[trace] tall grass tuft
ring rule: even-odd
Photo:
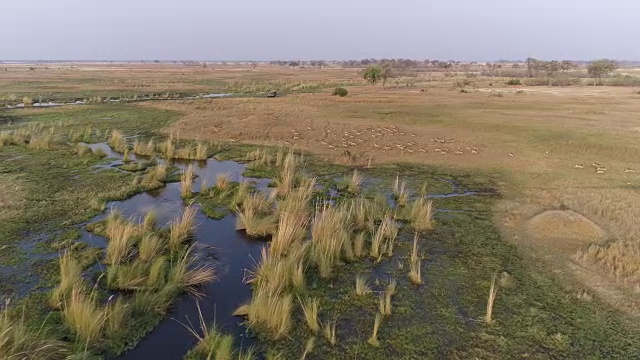
[[[186,170],[181,176],[180,182],[180,186],[181,196],[186,199],[192,197],[192,189],[195,172],[193,165],[190,163]]]
[[[139,244],[138,255],[140,260],[145,262],[149,262],[154,260],[161,255],[165,247],[165,243],[164,239],[152,233],[145,233],[142,237]]]
[[[302,241],[306,236],[306,230],[309,220],[306,214],[302,214],[290,212],[285,212],[280,214],[278,227],[271,241],[270,252],[272,256],[283,256],[293,243]]]
[[[393,188],[393,197],[396,202],[397,206],[404,207],[408,205],[409,196],[409,192],[404,181],[400,182],[399,176],[397,176]]]
[[[200,294],[198,287],[208,283],[215,279],[215,271],[211,266],[199,263],[193,253],[193,246],[187,249],[179,256],[177,260],[172,263],[169,272],[169,284],[174,287],[182,291],[186,291],[199,296]]]
[[[126,302],[124,301],[122,297],[118,297],[116,301],[109,303],[105,308],[104,313],[105,319],[105,323],[104,330],[107,338],[112,338],[116,336],[121,333],[123,328],[129,320],[130,308]]]
[[[206,160],[208,157],[208,147],[207,145],[200,142],[196,146],[195,150],[195,154],[194,158],[197,160]]]
[[[174,219],[170,225],[170,229],[168,243],[169,248],[173,251],[179,250],[179,249],[185,242],[189,240],[195,226],[195,217],[198,209],[192,206],[185,207],[182,217]]]
[[[376,314],[373,330],[371,337],[369,338],[367,342],[371,345],[375,347],[379,347],[380,345],[379,341],[378,340],[378,334],[381,321],[381,316],[380,314]]]
[[[108,143],[111,147],[113,149],[118,152],[124,153],[128,148],[127,140],[121,132],[117,130],[113,130],[109,139]]]
[[[345,207],[331,207],[325,206],[316,208],[311,233],[312,243],[311,256],[317,267],[321,277],[325,278],[331,275],[332,268],[340,259],[343,244],[350,235],[349,223],[350,215],[348,211]]]
[[[301,356],[301,360],[305,360],[309,353],[310,354],[312,352],[315,345],[315,337],[313,336],[306,340],[305,346],[303,352]]]
[[[116,212],[112,212],[107,220],[107,236],[109,240],[106,251],[106,257],[105,261],[109,264],[119,264],[129,257],[133,250],[134,238],[137,232],[136,226],[135,226],[120,218],[115,217]]]
[[[277,190],[279,194],[283,196],[287,194],[294,188],[297,171],[297,161],[295,156],[291,150],[286,156],[283,161],[282,169],[278,179],[277,180]]]
[[[365,248],[366,234],[365,232],[358,232],[355,236],[353,243],[354,247],[354,255],[356,258],[360,258],[364,256],[365,252]]]
[[[414,237],[413,242],[412,250],[410,258],[410,270],[409,275],[411,282],[417,285],[422,284],[421,273],[421,260],[418,254],[418,245],[417,247],[418,234],[416,233]]]
[[[255,193],[247,196],[243,202],[241,208],[237,209],[238,213],[236,224],[236,230],[244,230],[250,236],[261,237],[273,234],[277,228],[277,217],[272,214],[268,214],[272,202],[260,193]]]
[[[195,347],[190,350],[185,357],[185,360],[208,359],[225,360],[231,360],[233,352],[233,336],[224,334],[216,327],[215,323],[211,326],[207,327],[201,312],[199,303],[197,304],[199,315],[199,319],[200,331],[196,330],[190,323],[188,326],[183,324],[188,331],[195,336],[198,341]]]
[[[8,360],[36,359],[41,360],[61,360],[66,359],[70,352],[67,344],[50,337],[47,330],[44,326],[36,327],[32,327],[26,324],[24,314],[20,317],[16,319],[11,317],[7,309],[9,305],[8,301],[4,305],[4,310],[0,310],[0,358]]]
[[[346,191],[352,194],[356,194],[360,192],[360,186],[363,180],[363,176],[359,174],[359,173],[356,168],[353,173],[350,177],[346,177],[344,180]]]
[[[167,166],[164,164],[159,164],[149,170],[142,180],[141,185],[149,187],[156,187],[161,186],[166,181],[167,173]]]
[[[254,289],[251,302],[246,310],[248,318],[248,323],[250,327],[262,328],[269,333],[272,339],[277,340],[281,338],[287,334],[291,327],[291,320],[293,309],[293,299],[291,294],[285,293],[283,287],[279,286],[259,286]]]
[[[367,285],[367,281],[365,277],[362,275],[357,275],[356,277],[355,290],[355,294],[358,296],[363,296],[368,294],[371,293],[371,288]]]
[[[59,259],[60,271],[60,283],[53,291],[50,300],[51,307],[56,308],[60,308],[63,303],[63,299],[68,296],[73,288],[79,286],[82,282],[82,276],[81,278],[82,269],[69,252],[65,252]]]
[[[216,188],[220,190],[221,191],[225,191],[229,190],[232,184],[231,175],[228,173],[221,173],[223,174],[218,174],[216,177]]]
[[[97,304],[95,290],[88,294],[82,286],[75,286],[72,290],[64,305],[63,314],[63,319],[68,326],[84,344],[94,344],[100,338],[105,322],[105,312]]]
[[[499,287],[502,288],[509,288],[512,284],[512,278],[510,274],[506,272],[502,272],[500,273],[496,273],[493,275],[488,298],[485,319],[484,319],[487,324],[492,324],[494,320],[492,316],[493,312],[494,304]]]
[[[337,343],[336,332],[336,321],[326,321],[323,325],[322,327],[324,335],[328,342],[333,346]]]
[[[391,309],[391,299],[392,295],[386,291],[379,294],[379,310],[380,314],[385,315],[391,315],[392,310]]]
[[[303,302],[299,299],[300,304],[303,311],[305,321],[310,330],[314,333],[316,333],[319,331],[320,327],[318,320],[319,302],[318,298],[308,298]]]
[[[382,221],[376,229],[373,235],[369,255],[379,261],[382,257],[383,253],[387,253],[391,257],[393,253],[393,246],[397,237],[398,228],[391,216],[387,215]]]
[[[75,147],[75,153],[80,156],[85,156],[93,153],[90,147],[85,144],[78,143]]]
[[[427,200],[425,196],[421,196],[414,201],[411,207],[411,211],[409,216],[410,224],[416,231],[423,232],[433,229],[433,223],[432,200]]]

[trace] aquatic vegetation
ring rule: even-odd
[[[75,260],[70,252],[66,252],[59,258],[60,274],[60,282],[52,292],[50,299],[50,306],[54,308],[60,308],[63,302],[63,299],[68,296],[73,288],[79,286],[82,282],[82,269],[79,263]]]
[[[311,232],[312,245],[311,248],[311,257],[318,269],[321,277],[326,277],[330,276],[332,269],[340,258],[343,244],[350,235],[348,219],[350,218],[349,210],[344,207],[332,207],[326,206],[316,208],[313,220]]]
[[[1,311],[0,309],[0,357],[9,360],[31,359],[54,360],[62,360],[67,358],[71,353],[69,345],[51,336],[50,331],[45,325],[34,327],[27,324],[24,315],[25,310],[23,310],[22,316],[17,317],[11,316],[9,310],[7,310],[9,304],[7,301]]]
[[[195,171],[193,165],[189,164],[185,172],[181,176],[180,180],[180,184],[181,196],[186,199],[191,197],[193,193],[192,192],[193,180],[195,176]]]
[[[376,317],[374,323],[372,334],[370,338],[367,341],[369,344],[375,347],[379,347],[380,345],[379,341],[378,340],[378,335],[379,329],[381,322],[381,315],[376,313]]]
[[[197,212],[197,208],[193,206],[189,206],[185,208],[181,217],[175,219],[171,222],[168,241],[168,247],[173,251],[179,250],[179,249],[185,242],[189,240],[194,229],[195,225],[195,217]]]
[[[423,195],[415,200],[411,206],[411,212],[410,210],[409,220],[411,225],[416,231],[423,232],[433,229],[433,214],[432,207],[433,203],[431,200],[427,200]]]
[[[409,277],[412,283],[416,285],[422,284],[421,271],[421,260],[418,254],[418,247],[417,243],[418,239],[418,234],[416,233],[414,237],[413,242],[412,250],[409,263],[410,267]]]
[[[115,151],[123,153],[128,149],[128,144],[126,139],[123,134],[119,131],[117,130],[113,130],[109,139],[108,143]]]
[[[371,288],[367,285],[367,281],[365,277],[362,275],[358,275],[356,276],[355,289],[355,294],[359,296],[363,296],[368,294],[371,293]]]
[[[318,298],[307,298],[304,302],[299,299],[300,305],[303,311],[305,321],[310,330],[315,333],[319,331],[320,327],[318,320],[319,302]]]

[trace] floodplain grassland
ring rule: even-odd
[[[232,211],[241,213],[239,230],[272,239],[271,251],[265,251],[254,273],[252,301],[240,310],[256,340],[255,351],[292,358],[390,358],[398,354],[419,358],[507,358],[520,356],[576,358],[586,354],[594,358],[630,358],[640,350],[637,327],[624,318],[640,309],[636,289],[640,280],[637,234],[638,141],[640,97],[626,87],[511,87],[494,78],[475,77],[462,93],[456,83],[467,75],[420,74],[417,78],[395,81],[384,88],[364,84],[357,69],[288,69],[270,66],[210,66],[206,68],[161,64],[83,64],[31,71],[16,65],[0,83],[17,97],[62,99],[172,93],[236,92],[247,96],[282,88],[287,96],[274,98],[246,97],[130,103],[102,103],[46,109],[19,109],[0,113],[0,186],[8,191],[0,192],[0,292],[18,297],[0,326],[12,329],[30,328],[34,345],[51,345],[56,354],[118,353],[136,341],[162,317],[145,318],[127,334],[115,332],[127,300],[138,315],[153,309],[169,309],[172,298],[192,284],[212,280],[208,271],[193,275],[187,237],[162,233],[151,225],[133,224],[137,238],[105,253],[78,243],[77,225],[104,211],[105,203],[180,179],[171,169],[151,164],[130,167],[145,173],[95,169],[110,162],[98,153],[78,148],[77,142],[92,144],[112,140],[133,153],[168,159],[179,157],[192,159],[212,156],[248,162],[247,175],[272,178],[276,196],[260,198],[251,187],[222,177],[198,194],[191,188],[186,197],[202,205],[204,213],[216,219]],[[102,298],[72,276],[101,258],[110,268],[105,275],[108,286],[135,292],[135,297],[104,307]],[[205,334],[189,358],[212,352],[232,353],[231,341],[207,323]],[[322,208],[318,186],[338,192],[337,204]],[[95,329],[82,322],[84,313],[111,319]],[[70,251],[78,265],[45,257],[64,249]],[[346,98],[329,95],[338,83],[350,91]],[[455,194],[447,197],[420,198],[426,194]],[[381,191],[396,201],[379,200]],[[481,195],[460,196],[466,191],[477,191]],[[309,235],[311,245],[299,244]]]

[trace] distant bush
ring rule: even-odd
[[[469,79],[461,79],[463,80],[458,80],[454,83],[454,87],[463,88],[469,86],[473,86],[474,82]]]
[[[348,90],[344,88],[340,87],[336,87],[338,88],[335,88],[332,94],[332,96],[336,96],[344,97],[348,95]]]
[[[615,76],[611,78],[605,80],[605,84],[611,86],[639,86],[640,84],[640,77],[637,77],[628,75],[624,75],[622,76]]]
[[[460,90],[460,93],[470,93],[470,91],[463,88],[463,89]]]
[[[22,102],[24,105],[24,107],[32,107],[34,102],[32,98],[28,97],[24,97],[22,100]]]
[[[522,85],[522,83],[520,79],[511,79],[506,82],[506,85]]]

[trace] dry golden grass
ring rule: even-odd
[[[180,181],[180,189],[181,195],[184,199],[189,198],[194,194],[192,192],[193,180],[195,176],[195,171],[193,165],[190,163],[185,171],[181,176]]]
[[[189,206],[185,208],[181,217],[174,219],[170,225],[170,229],[168,243],[169,248],[174,251],[179,249],[183,244],[189,240],[195,227],[195,218],[197,211],[197,207]]]
[[[303,311],[304,318],[306,323],[309,328],[313,333],[317,333],[320,329],[320,325],[318,321],[319,301],[317,298],[307,298],[304,302],[299,299],[300,305]]]

